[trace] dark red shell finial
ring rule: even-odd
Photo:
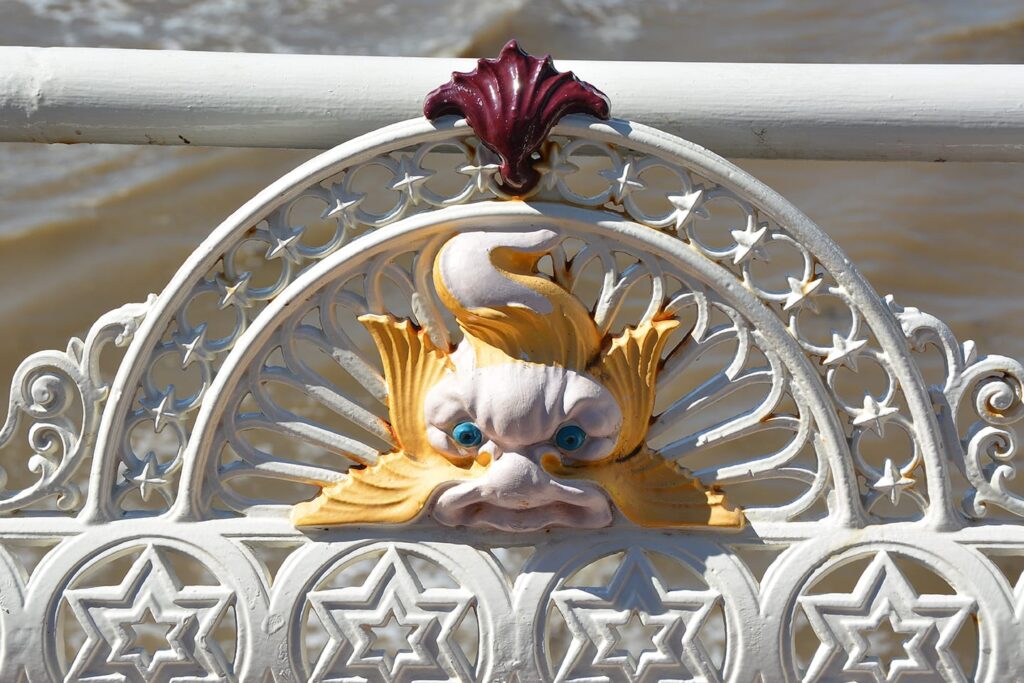
[[[497,59],[480,59],[475,70],[468,73],[453,73],[451,81],[432,91],[424,102],[424,115],[431,120],[447,115],[462,115],[483,143],[500,157],[501,164],[499,172],[503,190],[516,195],[524,195],[537,184],[541,175],[533,168],[533,156],[558,120],[569,114],[588,114],[604,120],[609,117],[609,101],[606,95],[593,86],[580,80],[571,72],[557,72],[549,54],[542,59],[528,55],[513,39],[505,45]]]

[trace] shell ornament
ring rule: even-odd
[[[454,73],[450,82],[436,89],[427,96],[423,115],[432,120],[447,115],[458,115],[464,117],[480,140],[501,159],[499,174],[502,189],[510,195],[524,195],[537,184],[541,176],[533,167],[533,156],[558,120],[569,114],[585,114],[608,120],[610,104],[606,95],[593,86],[580,80],[571,72],[557,72],[550,56],[540,59],[527,55],[514,40],[507,43],[496,60],[480,59],[476,70],[469,73]]]
[[[389,417],[398,447],[363,469],[352,469],[343,481],[324,485],[319,496],[292,509],[295,525],[404,523],[427,512],[444,525],[482,527],[515,532],[557,527],[600,528],[612,524],[618,514],[643,527],[743,526],[743,513],[728,506],[721,491],[706,487],[647,446],[645,441],[654,406],[656,380],[665,343],[680,322],[663,315],[613,336],[601,334],[585,304],[538,270],[538,262],[560,245],[564,237],[552,229],[530,229],[517,232],[466,231],[448,240],[432,264],[435,290],[464,335],[455,348],[438,348],[414,322],[387,315],[363,315],[359,320],[370,332],[382,360],[388,392]],[[607,99],[596,89],[552,68],[550,59],[530,58],[512,41],[497,61],[483,60],[474,74],[459,74],[427,98],[426,113],[463,112],[480,138],[503,158],[502,177],[507,187],[523,189],[537,181],[530,157],[560,115],[577,110],[608,116]]]

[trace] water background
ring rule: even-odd
[[[723,2],[708,0],[420,1],[393,3],[364,0],[0,0],[0,44],[309,53],[445,56],[493,56],[507,39],[516,36],[531,53],[552,52],[556,58],[696,61],[998,63],[1024,61],[1024,2],[1016,1],[904,0]],[[281,174],[312,155],[309,151],[1,144],[0,163],[0,378],[10,377],[20,359],[42,348],[64,348],[68,336],[82,335],[102,312],[161,290],[186,255],[231,211]],[[894,293],[901,304],[918,306],[947,320],[960,338],[976,338],[982,349],[1024,358],[1024,275],[1020,266],[1024,250],[1024,164],[796,162],[736,160],[802,208],[846,250],[880,293]]]

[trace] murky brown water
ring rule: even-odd
[[[991,2],[865,0],[857,3],[774,1],[738,4],[698,0],[636,3],[623,0],[494,3],[472,0],[385,3],[363,0],[327,3],[310,0],[176,0],[172,2],[113,0],[1,0],[0,44],[98,46],[225,50],[432,55],[493,55],[508,37],[517,36],[529,50],[564,58],[707,61],[909,62],[1018,62],[1024,59],[1024,6],[1018,0]],[[20,359],[39,348],[64,348],[68,336],[83,333],[102,312],[161,289],[188,252],[232,210],[279,175],[310,156],[309,152],[94,146],[51,146],[0,144],[0,292],[0,379],[10,376]],[[1024,164],[927,164],[739,161],[742,165],[790,198],[838,241],[882,293],[895,293],[899,302],[918,306],[947,320],[961,338],[976,338],[984,350],[1024,357],[1024,275],[1018,265],[1024,248],[1017,236],[1024,228]]]

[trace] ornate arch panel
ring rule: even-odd
[[[425,118],[395,124],[325,152],[280,179],[234,213],[196,249],[160,295],[107,314],[65,350],[34,354],[16,372],[5,426],[0,528],[1,671],[10,680],[634,681],[1009,680],[1024,655],[1024,491],[1014,481],[1024,368],[959,341],[941,321],[875,293],[837,246],[791,204],[739,168],[701,148],[638,123],[612,119],[602,93],[512,46],[428,96]]]

